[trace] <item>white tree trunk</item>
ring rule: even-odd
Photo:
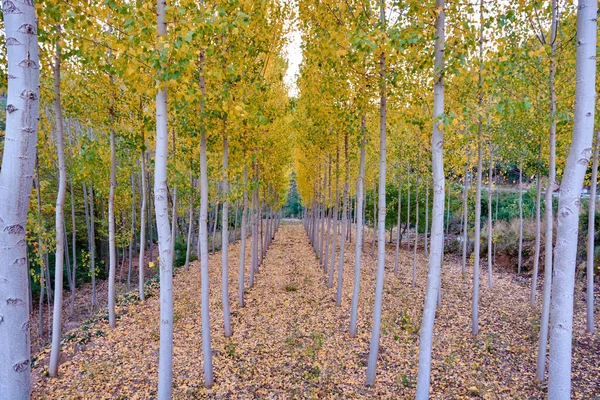
[[[355,254],[354,279],[353,293],[351,310],[350,333],[350,337],[356,337],[357,316],[358,304],[360,289],[360,277],[363,243],[363,232],[362,228],[364,215],[363,210],[364,196],[363,198],[366,155],[366,117],[363,115],[361,119],[361,128],[362,136],[360,154],[359,175],[357,181],[357,189],[356,196],[357,200],[356,209],[356,231]]]
[[[600,131],[597,131],[595,140],[591,182],[590,197],[588,212],[588,227],[587,250],[586,275],[586,327],[587,333],[593,334],[595,330],[594,323],[594,261],[595,239],[595,206],[597,187],[597,177],[599,145],[599,141]]]
[[[201,195],[200,202],[199,225],[199,230],[201,277],[201,310],[202,332],[202,348],[204,364],[204,376],[205,386],[208,388],[212,387],[213,383],[212,355],[210,333],[209,296],[209,277],[207,215],[209,198],[208,181],[206,127],[202,126],[200,146],[200,191]],[[199,58],[199,79],[201,93],[200,108],[201,116],[204,112],[204,103],[206,98],[204,70],[205,54],[202,48]]]
[[[522,267],[522,259],[523,237],[523,193],[522,170],[522,158],[519,167],[519,239],[518,256],[518,260],[517,273],[520,275]]]
[[[438,300],[440,287],[440,270],[443,253],[443,216],[445,188],[445,180],[443,160],[443,133],[439,125],[441,124],[440,117],[444,111],[444,82],[443,78],[445,34],[445,19],[444,0],[436,0],[436,6],[438,13],[435,24],[436,30],[434,81],[434,120],[431,146],[432,152],[433,185],[434,193],[432,215],[431,244],[427,285],[427,289],[420,332],[419,362],[417,386],[415,399],[420,400],[425,400],[429,398],[432,342],[436,305]]]
[[[71,268],[72,276],[71,299],[69,313],[69,317],[73,316],[74,310],[76,282],[76,262],[77,264],[76,255],[76,228],[75,209],[74,190],[72,181],[70,185],[71,209],[72,236],[72,270]]]
[[[545,216],[546,220],[545,243],[544,284],[543,290],[542,309],[540,319],[540,331],[538,343],[538,348],[536,372],[536,376],[538,380],[543,381],[545,377],[546,361],[551,294],[553,273],[553,224],[554,220],[553,213],[553,192],[557,189],[556,178],[556,122],[555,118],[556,110],[556,93],[554,84],[556,69],[556,44],[558,25],[558,7],[557,0],[552,0],[552,12],[551,39],[552,50],[550,58],[549,88],[550,94],[550,113],[549,117],[550,121],[549,144],[549,171],[548,182],[545,194]]]
[[[242,307],[244,306],[244,282],[245,262],[246,244],[247,216],[248,201],[247,184],[247,178],[248,176],[247,167],[244,167],[243,183],[244,187],[243,196],[243,207],[242,211],[241,232],[240,264],[239,271],[239,306]]]
[[[481,195],[482,173],[483,166],[482,161],[483,118],[483,115],[480,114],[478,123],[479,129],[477,142],[478,154],[477,179],[476,183],[475,222],[474,245],[474,265],[472,307],[472,334],[477,335],[479,330],[478,319],[479,307],[478,309],[479,297],[480,248],[481,228]],[[480,59],[479,80],[479,101],[480,113],[482,113],[483,95],[483,68],[484,64],[483,55],[483,26],[484,22],[483,15],[483,0],[480,0],[479,8],[480,10],[480,20],[479,55]]]
[[[60,28],[57,24],[57,32],[58,36],[57,40],[54,69],[54,109],[56,121],[55,129],[59,176],[58,189],[55,212],[55,231],[56,237],[55,242],[56,246],[55,255],[55,285],[53,319],[52,328],[52,344],[49,367],[49,375],[52,377],[58,377],[58,370],[60,354],[61,329],[63,296],[63,267],[65,248],[64,206],[66,190],[66,170],[64,149],[63,126],[62,112],[60,92],[61,69],[61,51],[58,41],[60,37]]]
[[[335,185],[335,201],[333,209],[333,229],[331,243],[330,265],[328,273],[328,278],[327,287],[332,289],[333,284],[336,256],[337,243],[338,229],[337,230],[338,222],[338,215],[339,193],[339,152],[336,158],[336,174]]]
[[[569,399],[571,395],[571,364],[574,290],[579,216],[581,191],[585,174],[592,151],[592,146],[596,93],[596,53],[597,11],[598,5],[596,0],[580,0],[578,5],[577,26],[576,87],[573,136],[560,190],[557,220],[557,239],[556,243],[554,277],[552,287],[548,394],[548,400]]]
[[[541,236],[541,177],[538,171],[537,177],[536,200],[536,227],[535,250],[533,270],[532,283],[530,297],[530,304],[532,307],[535,305],[537,289],[537,281],[539,269],[540,248]],[[496,201],[496,206],[497,208],[498,201]]]
[[[348,226],[348,217],[347,213],[348,203],[348,181],[350,172],[349,168],[348,151],[348,136],[346,133],[345,138],[345,160],[346,166],[344,184],[342,214],[342,233],[340,239],[340,252],[338,264],[338,276],[336,298],[336,305],[341,306],[342,297],[343,275],[345,245]]]
[[[172,265],[173,259],[172,246],[173,238],[169,219],[168,200],[167,166],[168,158],[168,118],[167,93],[165,87],[160,87],[156,96],[156,138],[154,188],[154,203],[157,226],[159,253],[160,283],[160,337],[159,362],[158,398],[162,400],[170,399],[172,390],[172,356],[173,334],[173,300]],[[157,0],[157,24],[159,37],[166,35],[166,27],[165,16],[166,0]]]
[[[146,216],[147,188],[146,183],[145,160],[144,152],[140,156],[141,178],[142,186],[140,220],[140,241],[139,258],[138,285],[139,297],[141,301],[145,301],[144,284],[145,251],[146,243]]]
[[[427,259],[428,257],[428,246],[429,224],[429,181],[427,178],[426,183],[426,187],[425,218],[426,218],[425,223],[424,245],[424,254]]]
[[[2,8],[4,19],[4,34],[7,41],[6,51],[8,84],[5,140],[0,173],[0,273],[0,321],[0,335],[4,344],[0,347],[0,393],[8,399],[15,400],[28,399],[30,394],[30,347],[29,316],[26,298],[27,294],[27,276],[29,272],[26,263],[26,222],[35,164],[39,108],[39,69],[36,14],[33,2],[12,2],[5,1]]]
[[[417,259],[417,254],[418,240],[419,232],[418,234],[419,220],[419,177],[415,182],[415,203],[416,208],[415,213],[415,239],[413,249],[413,259],[412,282],[412,288],[416,287],[416,281]]]
[[[468,164],[465,168],[464,178],[463,195],[463,231],[462,254],[462,276],[466,275],[467,254],[468,242],[469,238],[468,231]]]
[[[402,197],[401,193],[402,183],[400,174],[399,172],[398,183],[398,196],[397,219],[397,232],[396,239],[395,254],[395,258],[394,273],[396,274],[398,273],[399,257],[399,251],[402,232],[401,231],[401,219]]]
[[[187,241],[186,248],[185,269],[188,270],[189,268],[189,262],[192,244],[193,217],[193,194],[191,194],[190,197],[189,215],[188,222],[188,226]],[[192,184],[192,190],[193,188],[193,182]]]
[[[378,358],[379,342],[381,327],[381,321],[385,260],[385,227],[386,205],[386,122],[387,104],[386,81],[386,62],[385,53],[382,52],[379,59],[381,94],[380,106],[379,171],[378,216],[378,229],[377,234],[378,238],[377,269],[373,318],[372,331],[366,381],[366,385],[373,386],[375,379],[376,363]],[[384,0],[380,0],[382,25],[385,25],[385,11]]]
[[[222,187],[223,195],[222,218],[221,241],[222,282],[222,300],[224,319],[224,333],[225,337],[230,337],[231,335],[230,307],[228,274],[229,268],[228,257],[229,229],[228,231],[229,217],[228,213],[229,205],[228,158],[228,141],[227,134],[224,132],[223,141],[223,166]]]
[[[491,135],[490,134],[489,153],[490,158],[489,162],[488,185],[488,238],[487,242],[488,274],[488,285],[489,289],[493,289],[493,260],[492,256],[493,240],[493,217],[492,210],[493,170],[493,156]]]

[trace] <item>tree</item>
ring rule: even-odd
[[[440,270],[443,251],[443,220],[445,184],[443,157],[443,134],[441,127],[444,110],[444,60],[445,38],[445,7],[444,0],[436,0],[436,10],[437,14],[435,25],[436,31],[435,44],[434,79],[434,107],[433,130],[431,142],[434,196],[433,201],[431,237],[431,247],[429,257],[429,267],[427,283],[427,289],[421,326],[419,353],[419,364],[416,399],[422,400],[429,399],[431,362],[431,357],[433,330],[436,309],[440,288]]]
[[[573,302],[577,246],[579,215],[579,205],[583,181],[591,154],[595,107],[596,57],[597,1],[581,0],[578,7],[577,18],[576,93],[575,102],[573,136],[561,184],[557,220],[557,238],[554,263],[554,278],[552,286],[549,372],[548,383],[548,395],[550,400],[571,398],[571,357],[573,318]]]
[[[0,346],[0,392],[8,398],[17,400],[30,398],[30,346],[28,292],[28,282],[27,251],[25,238],[27,214],[34,174],[39,110],[39,68],[37,26],[35,7],[33,1],[25,3],[5,1],[2,8],[7,46],[8,78],[6,131],[0,178],[0,245],[3,249],[0,253],[0,279],[4,282],[0,287],[0,336],[8,345]]]

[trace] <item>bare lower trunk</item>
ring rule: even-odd
[[[55,129],[59,176],[58,189],[55,212],[56,247],[55,254],[55,279],[54,302],[52,333],[52,344],[49,367],[49,375],[52,377],[58,377],[58,370],[60,354],[61,330],[63,295],[63,269],[65,242],[64,209],[64,205],[66,190],[66,172],[64,148],[63,127],[60,87],[61,74],[60,70],[61,62],[61,52],[59,43],[57,42],[54,69],[54,109],[56,121],[56,125]],[[60,38],[60,26],[57,25],[57,33]]]
[[[243,198],[242,212],[241,229],[241,238],[240,259],[238,292],[239,296],[239,306],[242,307],[244,306],[244,283],[245,261],[246,246],[247,214],[248,203],[247,186],[247,175],[248,177],[247,167],[244,167],[244,179],[243,183],[244,187]]]
[[[440,268],[443,255],[443,215],[445,187],[445,180],[443,160],[443,133],[440,128],[440,117],[444,111],[444,85],[443,76],[444,62],[443,58],[444,50],[445,17],[444,0],[436,0],[436,7],[439,11],[435,23],[436,29],[434,83],[434,121],[432,139],[431,143],[434,197],[433,202],[431,240],[431,246],[427,284],[427,289],[420,332],[418,377],[415,400],[424,400],[429,399],[432,341],[436,308],[436,303],[441,300],[440,291]]]
[[[229,217],[228,213],[229,205],[228,158],[228,137],[224,131],[223,139],[223,177],[222,181],[223,199],[221,231],[221,252],[222,274],[222,301],[224,320],[224,334],[226,338],[232,335],[231,328],[230,314],[229,284],[228,280],[229,274],[228,252],[229,232],[228,228],[229,222]],[[224,122],[224,129],[225,131],[225,120]]]
[[[595,140],[590,193],[590,198],[588,210],[588,228],[587,249],[586,272],[586,329],[587,333],[593,334],[595,330],[594,325],[594,278],[595,222],[595,206],[597,187],[597,174],[598,164],[599,142],[600,131],[597,131]]]
[[[336,305],[341,307],[342,295],[343,269],[345,260],[344,256],[346,237],[348,226],[347,207],[348,209],[348,183],[349,175],[348,144],[348,136],[346,133],[345,138],[345,160],[346,166],[344,186],[343,196],[342,219],[342,232],[340,242],[340,253],[338,267],[338,275],[336,299]]]
[[[419,179],[417,179],[415,183],[415,201],[416,205],[415,216],[415,237],[413,251],[413,259],[412,282],[413,289],[416,285],[417,258],[417,253],[419,230],[418,232],[419,224]]]
[[[573,340],[572,336],[575,277],[581,190],[591,154],[596,100],[596,54],[597,14],[598,2],[594,0],[580,0],[578,4],[577,19],[576,83],[573,136],[560,189],[557,219],[557,236],[555,254],[554,279],[552,283],[549,369],[548,382],[548,400],[571,399],[571,363]]]
[[[520,274],[522,267],[522,259],[523,237],[523,192],[522,185],[523,187],[522,178],[522,159],[519,168],[519,237],[518,256],[518,260],[517,273]]]
[[[493,277],[492,273],[493,269],[492,249],[493,239],[493,229],[492,206],[492,184],[493,164],[492,143],[490,138],[489,148],[489,152],[490,158],[489,162],[488,183],[488,238],[487,242],[488,282],[488,286],[491,290],[493,287]]]
[[[386,124],[387,104],[386,81],[386,60],[385,53],[382,52],[380,56],[380,83],[381,89],[380,112],[380,131],[379,164],[378,221],[378,229],[377,233],[378,239],[377,269],[376,280],[372,332],[367,371],[366,384],[371,386],[374,384],[375,376],[376,364],[379,352],[379,342],[381,327],[381,321],[385,260],[385,227],[386,205]],[[385,25],[385,11],[384,0],[381,0],[381,20],[383,25]]]
[[[402,234],[401,231],[401,209],[402,207],[401,178],[399,174],[398,181],[398,196],[397,219],[397,232],[396,239],[395,254],[395,258],[394,273],[396,274],[398,273],[399,257],[400,239]]]
[[[462,273],[463,277],[466,273],[467,253],[467,247],[469,238],[468,233],[468,164],[465,168],[464,178],[463,195],[463,222],[462,255]]]
[[[535,305],[537,289],[537,283],[539,267],[540,252],[541,232],[541,179],[539,171],[537,177],[536,200],[536,227],[535,250],[533,270],[531,291],[530,298],[530,304],[532,307]]]
[[[145,162],[145,157],[143,153],[140,156],[142,191],[141,196],[142,198],[140,216],[140,241],[139,258],[138,287],[139,297],[141,301],[145,301],[144,284],[145,251],[146,243],[146,213],[147,191],[146,181]]]
[[[357,200],[356,209],[356,231],[355,254],[354,279],[351,313],[350,330],[350,337],[356,337],[356,332],[358,308],[358,304],[360,289],[360,278],[363,243],[363,233],[362,229],[364,216],[363,209],[364,197],[363,199],[365,166],[366,160],[366,117],[363,115],[361,119],[361,130],[362,136],[360,154],[359,175],[357,181],[357,189],[356,196]]]

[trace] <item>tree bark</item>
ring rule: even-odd
[[[419,359],[418,377],[415,399],[420,400],[425,400],[429,398],[432,342],[436,306],[440,295],[440,269],[443,252],[443,215],[445,188],[445,180],[443,158],[443,133],[440,126],[442,122],[441,117],[444,111],[444,80],[443,76],[444,64],[445,28],[445,19],[444,0],[436,0],[437,15],[435,24],[436,28],[435,56],[434,67],[434,114],[433,131],[431,144],[432,154],[433,183],[434,193],[432,217],[431,244],[427,289],[420,332]]]
[[[140,156],[141,179],[142,185],[142,191],[141,196],[142,198],[140,216],[140,241],[139,258],[138,285],[139,297],[141,301],[145,301],[144,284],[145,251],[146,243],[146,203],[148,194],[147,193],[145,163],[145,157],[143,151]]]
[[[0,393],[8,399],[28,399],[30,395],[30,336],[29,329],[21,329],[29,324],[29,315],[26,298],[27,293],[26,236],[26,225],[28,208],[34,174],[39,110],[39,68],[37,30],[35,7],[32,2],[17,2],[18,9],[12,11],[5,4],[2,8],[4,19],[4,38],[14,38],[19,45],[11,45],[6,47],[8,85],[5,139],[0,172],[0,262],[0,278],[7,280],[0,290],[0,313],[3,321],[0,325],[0,335],[4,344],[0,347]]]
[[[229,284],[228,280],[229,272],[228,254],[229,232],[228,228],[229,220],[228,210],[229,208],[229,199],[228,164],[229,150],[228,139],[226,131],[225,121],[224,119],[223,124],[224,133],[223,134],[223,161],[222,184],[223,198],[221,232],[221,251],[222,273],[222,300],[224,319],[224,333],[225,337],[230,337],[232,333],[231,329],[229,289]]]
[[[571,366],[574,290],[581,189],[591,153],[596,97],[596,53],[597,11],[598,5],[596,0],[580,0],[578,4],[577,23],[576,83],[573,136],[561,184],[557,217],[557,237],[555,255],[554,279],[552,283],[550,342],[548,389],[548,400],[567,399],[571,398]]]
[[[536,199],[536,227],[535,250],[533,270],[532,283],[530,297],[530,304],[532,307],[535,305],[537,289],[537,283],[539,267],[540,252],[541,232],[541,177],[538,170],[537,178]],[[496,201],[496,206],[497,208],[498,201]]]
[[[379,342],[381,327],[381,321],[385,260],[385,227],[386,205],[386,122],[387,104],[386,81],[386,57],[383,51],[379,58],[381,94],[380,107],[380,131],[379,164],[378,221],[378,236],[377,272],[376,279],[374,309],[373,316],[372,333],[367,371],[366,384],[370,386],[374,385],[376,365],[379,351]],[[382,26],[385,28],[385,0],[380,0],[381,14],[380,18]]]
[[[550,307],[553,272],[553,224],[554,220],[553,211],[553,192],[557,189],[556,178],[556,122],[555,118],[556,110],[556,92],[554,83],[556,71],[556,56],[558,21],[558,4],[557,0],[552,0],[551,44],[552,48],[550,59],[549,88],[550,94],[550,115],[549,150],[549,173],[545,196],[545,216],[546,220],[545,243],[544,284],[543,290],[542,311],[540,318],[540,331],[538,343],[538,349],[536,375],[538,380],[543,381],[545,377],[547,346],[548,340],[548,331],[550,315]]]
[[[65,245],[64,206],[66,191],[66,170],[64,148],[63,125],[60,86],[61,74],[61,48],[59,43],[60,37],[60,26],[57,24],[57,38],[54,68],[54,110],[56,121],[55,129],[59,176],[58,189],[55,212],[56,247],[55,254],[55,279],[54,304],[52,330],[52,343],[49,367],[49,375],[52,377],[58,377],[58,370],[60,354],[61,331],[63,296],[63,268]]]
[[[586,272],[586,329],[587,333],[593,334],[595,330],[594,323],[594,261],[595,239],[595,206],[597,187],[597,180],[598,160],[600,131],[597,131],[595,139],[591,181],[590,198],[588,212],[588,228],[587,249]]]
[[[357,200],[356,209],[356,230],[355,253],[354,280],[352,303],[351,310],[350,333],[350,337],[356,337],[357,316],[358,304],[360,289],[360,278],[363,243],[363,229],[362,231],[364,213],[363,210],[364,196],[363,198],[366,155],[366,138],[367,134],[366,125],[366,118],[364,114],[361,119],[361,131],[362,135],[360,152],[359,171],[359,175],[357,181],[357,187],[356,196]]]
[[[397,219],[397,233],[396,237],[395,258],[394,273],[396,274],[398,273],[399,259],[399,252],[401,236],[402,235],[401,230],[401,219],[402,197],[401,193],[402,185],[401,176],[399,172],[398,181],[398,196]]]
[[[340,243],[340,253],[338,267],[338,275],[336,299],[336,305],[341,307],[342,295],[343,269],[345,260],[344,256],[346,237],[348,226],[348,218],[347,214],[348,202],[348,181],[350,172],[349,168],[348,149],[348,133],[345,136],[345,163],[346,165],[344,183],[342,217],[342,231]]]
[[[247,184],[247,180],[248,176],[247,167],[244,167],[243,182],[244,187],[243,196],[242,214],[241,227],[241,241],[240,256],[239,279],[239,306],[242,307],[244,306],[244,283],[245,261],[246,245],[247,213],[248,203]]]
[[[416,206],[415,215],[415,237],[413,249],[413,259],[412,282],[412,288],[416,287],[416,280],[417,276],[416,272],[417,268],[417,256],[418,238],[419,234],[418,230],[419,226],[419,178],[417,178],[415,182],[415,208]]]
[[[522,172],[522,168],[523,162],[521,157],[519,168],[519,240],[518,255],[518,259],[517,274],[521,274],[522,264],[522,259],[523,237],[523,189]]]
[[[492,187],[493,177],[493,159],[492,144],[491,135],[490,133],[489,152],[490,157],[489,161],[488,184],[488,238],[487,242],[488,274],[488,285],[489,289],[493,289],[493,261],[492,257],[493,235],[493,226],[492,203],[492,193],[493,185]]]

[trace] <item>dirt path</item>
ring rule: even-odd
[[[342,307],[334,306],[335,289],[327,289],[324,275],[300,225],[282,225],[258,274],[255,287],[247,290],[246,307],[237,307],[237,279],[239,244],[232,245],[230,252],[230,290],[234,335],[228,339],[223,338],[220,287],[220,252],[210,256],[211,320],[215,384],[209,391],[202,387],[199,266],[196,262],[188,272],[183,271],[175,277],[174,398],[409,398],[414,396],[418,356],[419,327],[426,277],[426,260],[419,254],[418,287],[411,289],[412,253],[401,252],[401,272],[397,277],[389,272],[393,266],[393,249],[388,250],[380,355],[375,388],[366,388],[364,383],[372,314],[375,262],[367,253],[364,257],[359,315],[358,338],[350,339],[348,333],[353,271],[354,243],[347,245]],[[508,274],[494,274],[495,286],[493,292],[486,289],[487,275],[482,275],[481,330],[478,338],[470,335],[470,275],[461,276],[459,265],[447,262],[443,269],[443,303],[437,315],[433,357],[432,398],[541,398],[545,395],[535,382],[535,343],[537,339],[537,309],[529,308],[527,284]],[[70,333],[58,380],[46,379],[47,350],[38,355],[34,372],[34,398],[156,398],[158,354],[158,299],[156,293],[143,304],[133,303],[120,307],[116,330],[110,330],[106,321],[99,320]],[[588,399],[600,392],[597,356],[600,352],[600,338],[583,334],[576,320],[574,364],[574,397]],[[583,317],[584,311],[577,307],[576,312]]]

